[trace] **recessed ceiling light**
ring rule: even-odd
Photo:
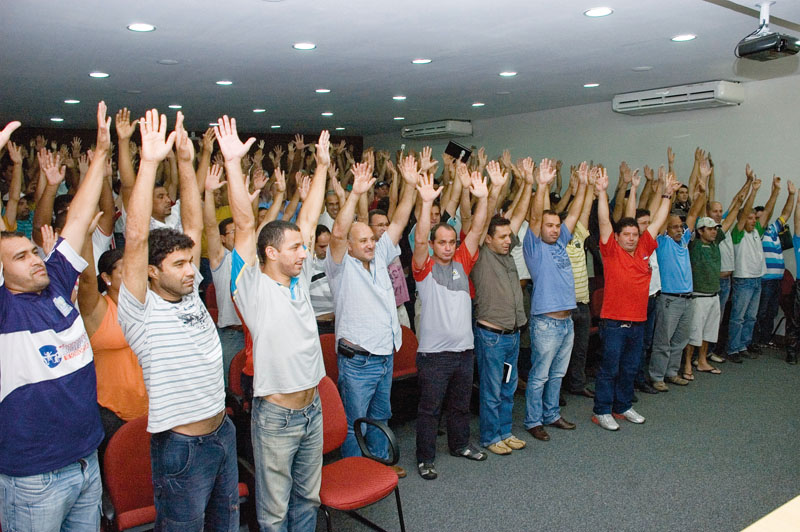
[[[68,99],[63,101],[65,102],[63,103],[70,104],[76,104],[80,103],[80,100],[74,99]]]
[[[585,88],[594,88],[599,86],[599,83],[587,83],[582,86]]]
[[[182,106],[178,104],[172,104],[168,106],[171,109],[182,109]]]
[[[141,94],[142,92],[142,90],[130,89],[126,89],[128,90],[123,91],[129,94],[135,94],[133,95]]]
[[[293,48],[297,50],[304,50],[302,51],[312,50],[316,48],[316,47],[315,43],[305,42],[294,43]]]
[[[214,127],[219,125],[218,122],[213,122],[209,123],[209,126]]]
[[[413,59],[412,62],[414,64],[428,64],[432,62],[432,60],[431,59],[423,58],[416,58],[418,59]]]
[[[398,95],[394,96],[393,95],[393,100],[401,101],[406,100],[406,96]]]
[[[94,71],[89,73],[89,76],[93,78],[108,78],[110,75],[107,73],[98,71]]]
[[[395,119],[393,120],[404,120],[405,118],[406,117],[398,116],[393,118]]]
[[[602,17],[607,16],[613,13],[613,9],[606,7],[596,7],[588,10],[584,12],[584,15],[591,17]]]
[[[150,32],[155,31],[156,27],[150,24],[144,23],[133,23],[129,25],[128,24],[127,29],[134,32]]]
[[[169,59],[161,59],[156,62],[159,64],[172,66],[170,65],[175,65],[179,64],[179,60]]]
[[[499,91],[495,93],[498,95],[509,95],[512,93],[509,91]]]
[[[345,127],[336,127],[335,130],[340,131],[345,130]]]
[[[278,129],[282,126],[278,125],[271,125],[271,129]]]
[[[59,117],[52,117],[49,119],[53,122],[63,122],[64,120],[63,118]]]
[[[472,107],[481,107],[485,106],[485,103],[480,102],[476,102],[472,104]]]
[[[320,93],[325,94],[325,93],[329,93],[332,91],[329,89],[325,89],[321,88],[315,90],[316,93]]]
[[[684,42],[694,40],[697,36],[693,34],[681,34],[673,37],[670,39],[674,42]]]
[[[654,68],[651,66],[638,66],[632,68],[632,71],[639,72],[643,72],[652,70]]]
[[[322,112],[321,115],[327,117],[333,116],[333,113],[331,112]]]
[[[254,110],[253,108],[253,113],[262,113],[266,112],[266,109],[260,108],[255,108]]]
[[[220,80],[215,82],[217,83],[215,84],[222,86],[229,86],[233,84],[233,82],[229,80]]]
[[[504,77],[513,77],[517,75],[517,72],[513,71],[504,71],[499,73],[499,76]]]

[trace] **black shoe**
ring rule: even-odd
[[[797,365],[798,363],[798,357],[796,353],[787,353],[786,360],[787,363],[793,365]]]
[[[758,355],[762,354],[762,348],[761,344],[753,343],[747,347],[747,351],[756,355]]]
[[[741,353],[732,353],[734,354],[729,354],[726,356],[727,360],[733,363],[740,364],[743,362],[741,355]]]
[[[641,383],[636,387],[638,391],[648,394],[656,394],[660,393],[654,388],[649,383],[645,381],[645,382]]]
[[[450,453],[453,456],[466,458],[470,460],[479,461],[483,461],[488,458],[488,454],[480,450],[472,444],[468,444],[467,446],[459,450],[451,450]]]
[[[744,357],[750,359],[758,359],[759,353],[755,351],[751,350],[754,348],[750,347],[748,349],[743,351],[739,353],[740,357]]]
[[[425,463],[418,463],[418,472],[423,479],[428,480],[436,479],[438,475],[433,462]]]
[[[638,398],[634,393],[632,396],[631,402],[634,403],[638,403],[639,399]]]

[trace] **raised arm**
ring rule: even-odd
[[[780,182],[781,178],[774,175],[773,176],[771,191],[770,197],[764,207],[764,210],[759,213],[758,220],[762,227],[766,228],[772,216],[777,198],[780,192]]]
[[[203,221],[204,225],[204,229],[207,245],[207,252],[211,269],[216,270],[219,266],[224,258],[225,254],[220,235],[216,215],[214,196],[214,191],[221,188],[225,183],[221,180],[222,174],[222,168],[217,165],[213,165],[207,173],[204,186]]]
[[[594,178],[595,193],[598,198],[598,220],[601,244],[606,244],[613,233],[613,227],[610,218],[608,198],[606,190],[608,186],[608,177],[605,168],[593,167],[590,174],[590,179]]]
[[[564,224],[571,234],[573,232],[581,213],[585,196],[587,192],[588,175],[585,175],[586,179],[582,178],[579,172],[577,177],[578,181],[578,185],[577,192],[564,221]]]
[[[740,231],[744,230],[745,225],[747,218],[752,210],[754,200],[761,185],[761,179],[753,179],[750,192],[742,208],[739,212],[737,223],[737,229]]]
[[[35,243],[41,246],[42,244],[41,227],[52,224],[53,216],[53,208],[54,202],[60,183],[64,181],[66,168],[60,164],[60,156],[44,149],[39,152],[38,157],[40,169],[45,178],[44,187],[43,191],[37,200],[33,220],[33,232],[32,236]]]
[[[371,186],[373,186],[376,180],[371,177],[371,172],[367,163],[357,163],[352,166],[352,170],[354,178],[351,192],[337,216],[331,231],[331,237],[329,247],[329,252],[332,258],[335,263],[341,263],[347,249],[347,240],[350,228],[353,222],[356,206],[360,196],[368,191]]]
[[[87,266],[80,274],[78,285],[78,304],[81,316],[84,322],[88,335],[91,336],[99,327],[107,309],[107,304],[100,292],[98,286],[97,273],[95,269],[95,261],[91,239],[91,232],[88,232],[81,253],[82,258],[86,261]]]
[[[464,239],[464,243],[469,251],[470,255],[474,255],[478,250],[480,244],[480,240],[487,217],[487,204],[488,188],[486,182],[486,178],[482,178],[480,173],[474,171],[471,175],[471,182],[470,191],[473,197],[477,197],[477,202],[473,216],[473,222],[471,227]]]
[[[635,216],[637,205],[636,197],[641,178],[639,175],[639,171],[637,168],[631,175],[631,187],[629,195],[626,201],[624,213],[624,217],[636,218]]]
[[[544,208],[545,197],[548,193],[548,185],[554,180],[556,173],[555,163],[550,159],[544,158],[540,164],[538,174],[536,174],[537,186],[536,194],[534,196],[533,205],[529,222],[529,229],[539,238],[541,229],[541,224]]]
[[[139,171],[128,203],[126,227],[126,242],[123,259],[123,282],[128,291],[141,303],[145,302],[148,280],[148,251],[149,229],[157,167],[172,148],[175,140],[175,131],[166,136],[167,120],[165,115],[160,115],[156,109],[147,110],[145,117],[140,120],[140,132],[142,140]]]
[[[656,212],[651,215],[651,223],[648,227],[647,230],[654,239],[658,235],[661,227],[666,222],[670,212],[672,203],[672,195],[680,188],[681,184],[671,172],[666,177],[665,189],[662,195],[660,206]]]
[[[99,203],[99,209],[102,213],[97,226],[104,235],[109,236],[113,235],[115,212],[115,207],[111,184],[112,173],[111,162],[111,156],[107,155],[104,167],[102,187]]]
[[[178,111],[176,119],[175,132],[175,143],[177,154],[173,154],[175,160],[174,164],[178,169],[173,168],[173,175],[177,174],[179,181],[181,205],[180,213],[183,232],[193,240],[192,259],[196,267],[200,266],[201,240],[203,229],[203,215],[201,198],[197,183],[197,178],[194,168],[194,145],[183,125],[184,117],[182,112]]]
[[[654,178],[654,170],[645,164],[643,172],[646,181],[639,198],[639,208],[646,208],[651,197],[656,191],[657,182]]]
[[[13,226],[16,221],[19,200],[21,195],[23,168],[22,167],[22,154],[19,148],[12,142],[8,142],[7,146],[8,152],[13,164],[11,181],[8,192],[8,201],[6,205],[6,211],[5,215],[9,224]]]
[[[697,218],[704,212],[707,200],[706,191],[707,184],[706,178],[701,175],[697,178],[695,183],[697,192],[686,218],[686,225],[690,232],[694,230]]]
[[[274,171],[273,175],[275,180],[276,192],[272,198],[272,203],[266,214],[265,218],[256,231],[256,237],[260,232],[261,228],[268,223],[277,219],[279,215],[285,198],[286,190],[286,182],[284,174],[278,166]]]
[[[732,201],[728,209],[728,216],[722,220],[722,229],[724,232],[728,232],[737,220],[740,208],[744,202],[747,191],[745,188],[745,190],[739,191]]]
[[[796,187],[792,181],[787,181],[787,187],[788,195],[787,200],[783,208],[780,216],[785,224],[792,212],[794,206],[796,191]]]
[[[120,178],[120,195],[122,196],[123,208],[127,211],[130,196],[133,190],[135,179],[135,175],[130,147],[131,138],[136,126],[136,122],[130,123],[130,112],[126,107],[117,112],[115,119],[115,128],[118,139],[118,167]]]
[[[613,220],[616,222],[622,217],[625,209],[625,193],[627,190],[628,186],[632,181],[632,173],[629,167],[625,161],[622,161],[620,165],[620,176],[617,185],[615,200],[615,204],[613,212]]]
[[[408,222],[414,204],[416,187],[420,175],[417,169],[416,161],[414,157],[410,155],[403,159],[399,169],[405,183],[399,203],[394,213],[387,231],[393,244],[397,245]]]
[[[533,176],[534,164],[531,157],[527,157],[521,161],[521,166],[524,179],[524,183],[521,197],[519,202],[515,208],[511,220],[511,229],[514,234],[518,233],[527,214],[529,209],[532,192]],[[488,223],[487,228],[488,231]]]
[[[11,134],[18,128],[22,125],[19,121],[12,121],[5,126],[3,130],[0,130],[0,150],[4,147],[10,138]]]
[[[587,185],[583,206],[580,214],[579,221],[584,228],[589,228],[589,219],[592,207],[595,197],[595,182],[596,176],[591,173],[587,164],[585,170]],[[579,169],[579,179],[584,179],[584,177],[580,175],[580,167]]]
[[[419,218],[416,225],[414,239],[413,262],[417,268],[421,268],[425,263],[429,255],[429,234],[431,230],[430,214],[433,203],[437,197],[441,194],[442,188],[434,189],[433,178],[429,175],[421,175],[417,187],[422,205]]]
[[[198,164],[196,172],[198,183],[198,190],[205,190],[205,179],[210,167],[212,154],[215,140],[216,140],[213,128],[209,127],[205,132],[202,139],[200,156],[198,158]]]
[[[110,147],[110,117],[106,116],[107,109],[105,104],[102,100],[98,105],[97,112],[97,124],[98,128],[96,144],[96,151],[86,176],[81,184],[70,205],[65,225],[61,232],[61,236],[65,239],[74,250],[81,250],[89,228],[95,216],[103,185],[106,161]]]
[[[328,169],[330,165],[330,133],[325,129],[320,135],[314,154],[316,166],[308,193],[303,203],[297,218],[297,223],[303,237],[303,241],[310,253],[313,251],[316,226],[323,206]]]

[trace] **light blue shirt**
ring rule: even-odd
[[[572,309],[576,308],[576,300],[572,267],[566,249],[567,244],[572,240],[572,234],[565,224],[561,224],[559,239],[553,244],[545,243],[529,229],[523,243],[523,255],[533,283],[533,292],[531,298],[531,316]]]
[[[663,293],[691,293],[693,289],[692,272],[688,244],[692,237],[692,232],[685,228],[680,244],[666,234],[657,236],[658,250],[657,256],[661,280],[661,289]]]
[[[376,355],[390,355],[401,347],[402,335],[396,308],[394,291],[387,267],[400,253],[400,247],[392,242],[387,231],[375,245],[375,254],[368,271],[359,260],[346,253],[339,265],[333,261],[332,253],[328,253],[325,260],[325,268],[335,305],[335,323],[336,341],[343,338]]]

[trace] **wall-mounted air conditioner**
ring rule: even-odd
[[[471,136],[473,132],[471,121],[451,120],[441,120],[443,121],[430,122],[402,127],[401,134],[402,138],[415,139],[422,139],[441,138]]]
[[[639,115],[738,105],[744,101],[744,88],[740,83],[727,81],[712,81],[701,83],[656,89],[615,95],[612,102],[613,111],[633,115]]]

